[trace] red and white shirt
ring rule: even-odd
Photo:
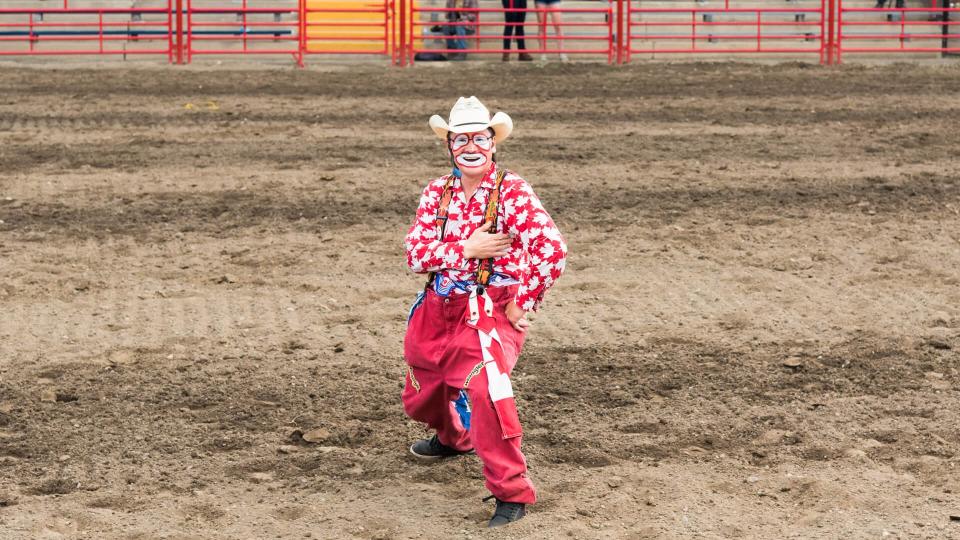
[[[508,276],[520,283],[515,299],[516,305],[527,311],[537,311],[548,288],[552,286],[564,270],[567,247],[560,232],[528,183],[516,174],[506,171],[501,187],[501,195],[498,209],[497,232],[511,234],[514,240],[507,256],[494,259],[494,272]],[[480,183],[471,200],[467,201],[459,179],[453,181],[444,238],[440,239],[436,219],[442,194],[448,177],[444,176],[431,181],[423,191],[415,220],[405,239],[406,256],[409,267],[416,273],[438,272],[438,277],[444,277],[454,281],[475,281],[479,260],[466,258],[463,254],[464,243],[482,223],[489,195],[495,187],[496,168],[492,167]]]

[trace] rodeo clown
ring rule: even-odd
[[[482,461],[486,484],[497,507],[488,527],[501,526],[524,517],[525,505],[535,503],[536,495],[520,445],[522,432],[509,376],[515,366],[530,324],[525,314],[538,309],[548,288],[557,280],[565,267],[566,247],[561,234],[528,183],[515,173],[498,167],[494,157],[498,147],[510,134],[514,125],[509,115],[498,111],[493,117],[477,97],[460,98],[451,109],[448,122],[436,114],[429,119],[430,128],[445,142],[453,167],[452,173],[429,182],[422,194],[415,220],[405,239],[407,263],[415,273],[429,273],[428,282],[410,312],[403,350],[408,367],[402,399],[406,414],[437,431],[431,438],[415,442],[409,450],[417,459],[434,460],[475,452]]]

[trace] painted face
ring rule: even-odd
[[[481,174],[488,169],[495,151],[495,145],[493,137],[489,131],[452,135],[450,139],[450,150],[458,167],[467,174]]]

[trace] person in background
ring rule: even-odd
[[[504,17],[505,21],[503,45],[504,51],[502,58],[503,61],[509,61],[511,44],[511,33],[515,38],[519,52],[518,59],[521,61],[533,61],[532,56],[526,52],[524,33],[524,26],[526,18],[527,0],[501,0],[503,8],[511,11],[504,11]]]
[[[557,44],[559,49],[563,50],[565,46],[562,33],[562,24],[560,8],[561,0],[536,0],[535,4],[537,11],[541,49],[544,52],[547,47],[547,39],[546,34],[547,24],[547,20],[550,19],[554,28]],[[562,62],[567,62],[569,59],[566,53],[560,52],[559,57]],[[542,62],[547,60],[547,55],[542,51],[541,58]]]
[[[477,0],[446,0],[446,16],[448,23],[444,28],[444,35],[453,36],[446,40],[448,49],[460,51],[467,49],[466,35],[476,34],[476,28],[469,23],[476,23],[477,17]],[[465,60],[467,55],[463,52],[450,52],[447,57],[451,60]]]

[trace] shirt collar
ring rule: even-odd
[[[478,184],[478,188],[484,188],[491,191],[495,186],[495,183],[497,168],[496,164],[494,163]],[[455,180],[453,185],[462,190],[463,188],[461,178],[457,177]]]
[[[484,176],[479,185],[481,187],[491,190],[495,187],[495,180],[496,172],[497,168],[495,163],[491,167],[487,174]]]

